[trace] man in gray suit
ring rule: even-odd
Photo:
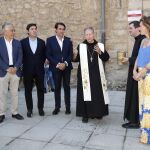
[[[5,109],[6,103],[6,99],[7,95],[8,85],[9,84],[10,91],[12,100],[12,117],[18,120],[23,120],[24,118],[19,114],[18,113],[18,91],[19,81],[21,74],[20,66],[22,65],[22,50],[20,42],[18,40],[14,39],[15,31],[14,26],[10,23],[4,23],[2,26],[3,35],[4,36],[0,37],[0,123],[2,123],[3,122],[5,118],[5,114],[6,108]]]

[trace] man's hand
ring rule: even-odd
[[[63,71],[66,67],[65,63],[58,63],[56,67],[57,68]]]
[[[64,63],[60,63],[59,65],[59,69],[63,71],[64,69],[65,71],[66,65],[65,63]]]
[[[9,67],[6,71],[9,73],[11,73],[13,67]]]
[[[78,52],[78,51],[75,47],[73,50],[73,55],[77,56]]]
[[[17,68],[15,67],[9,67],[6,71],[11,74],[16,74]]]
[[[75,47],[73,50],[73,60],[75,60],[78,54],[78,51]]]
[[[11,72],[13,73],[11,74],[16,74],[17,70],[17,68],[15,67],[13,67]]]
[[[124,57],[123,57],[121,62],[124,64],[128,63],[129,59],[130,58]]]
[[[101,54],[101,50],[98,45],[98,43],[95,47],[94,45],[94,51],[95,51],[99,54]]]

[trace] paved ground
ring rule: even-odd
[[[42,117],[39,116],[36,106],[36,94],[35,89],[33,93],[34,97],[34,111],[33,118],[26,118],[26,111],[24,95],[23,91],[19,91],[19,110],[24,116],[26,120],[20,121],[11,118],[11,113],[9,107],[6,116],[4,123],[0,124],[0,150],[130,150],[150,150],[150,146],[142,144],[139,144],[139,134],[140,134],[138,129],[127,130],[122,128],[121,125],[123,122],[122,118],[123,114],[124,97],[125,93],[123,92],[110,91],[109,94],[111,100],[110,111],[110,115],[102,119],[103,120],[90,119],[88,124],[83,124],[80,117],[75,117],[75,109],[76,105],[75,101],[76,97],[76,90],[72,89],[72,115],[65,115],[64,101],[63,106],[59,115],[53,117],[52,113],[54,102],[53,93],[49,93],[45,94],[45,108],[46,116]],[[10,106],[11,101],[8,99],[8,106]],[[10,96],[7,98],[10,99]]]

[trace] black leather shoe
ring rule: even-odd
[[[0,118],[0,122],[1,124],[4,120],[5,119],[5,115],[1,115]]]
[[[19,115],[21,114],[17,114],[13,115],[12,113],[12,118],[14,118],[18,120],[23,120],[24,119],[23,116]]]
[[[132,123],[129,122],[127,123],[122,124],[122,127],[125,128],[128,126],[130,126],[128,125]]]
[[[40,116],[44,116],[45,114],[44,110],[43,109],[39,109],[39,114]]]
[[[32,111],[28,111],[27,113],[27,117],[31,118],[33,115]]]
[[[65,114],[71,114],[71,110],[70,109],[66,109]]]
[[[130,123],[126,123],[122,125],[123,128],[132,129],[137,129],[141,126],[137,123],[133,123],[129,122]]]
[[[87,117],[83,117],[82,120],[83,123],[88,123],[88,118]]]
[[[60,109],[59,108],[55,108],[53,112],[52,113],[53,115],[57,115],[60,111]]]
[[[91,117],[91,119],[95,119],[96,118],[96,119],[101,120],[103,117]]]
[[[96,117],[96,119],[100,119],[99,120],[103,119],[103,117]]]

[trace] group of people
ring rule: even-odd
[[[87,63],[81,66],[87,67],[89,74],[89,79],[86,84],[90,86],[90,99],[85,100],[84,95],[87,92],[83,92],[83,82],[84,78],[82,75],[82,71],[83,73],[85,68],[81,69],[80,62],[83,60],[80,58],[79,47],[74,51],[72,42],[70,38],[65,36],[65,32],[66,28],[65,24],[61,22],[57,22],[55,25],[55,31],[56,35],[47,38],[46,43],[41,39],[37,36],[37,25],[33,23],[28,24],[26,28],[28,36],[25,38],[19,41],[14,38],[15,33],[15,29],[13,24],[7,22],[2,25],[3,35],[0,39],[0,123],[2,123],[5,118],[7,90],[9,86],[12,102],[12,117],[21,120],[25,119],[18,113],[18,92],[19,80],[22,75],[23,79],[25,93],[25,97],[27,110],[27,117],[31,118],[33,115],[33,107],[32,90],[35,84],[37,91],[37,103],[38,111],[40,116],[45,116],[44,107],[44,78],[45,74],[44,70],[44,66],[49,65],[49,68],[46,70],[50,70],[52,74],[53,80],[55,103],[55,108],[51,114],[56,115],[60,112],[61,104],[61,84],[63,81],[64,93],[64,97],[66,109],[65,114],[71,114],[70,93],[70,81],[71,71],[73,68],[72,61],[79,62],[78,72],[77,101],[77,116],[83,116],[82,122],[88,122],[88,117],[95,118],[101,118],[105,115],[108,115],[108,104],[105,104],[104,99],[102,87],[101,83],[100,66],[103,67],[101,63],[99,66],[98,60],[107,61],[109,58],[109,54],[105,50],[102,52],[94,36],[94,29],[91,27],[85,29],[84,31],[85,39],[83,43],[86,45],[86,56],[87,54],[86,62]]]
[[[135,38],[135,41],[131,57],[127,58],[128,57],[124,57],[122,61],[124,63],[129,63],[129,68],[127,84],[125,102],[124,116],[124,120],[128,120],[128,122],[123,124],[122,123],[122,127],[132,129],[140,128],[141,131],[140,142],[150,144],[150,17],[143,16],[140,21],[134,21],[129,23],[129,32],[131,36]]]
[[[109,55],[103,44],[95,40],[94,33],[94,29],[90,27],[84,29],[84,34],[85,40],[78,45],[76,49],[73,49],[73,45],[71,39],[65,36],[65,32],[66,28],[65,24],[61,22],[57,22],[55,25],[55,35],[47,38],[46,43],[37,36],[37,25],[33,23],[28,24],[26,28],[28,36],[20,41],[14,39],[15,31],[13,24],[9,23],[4,23],[2,27],[3,35],[0,39],[0,124],[5,120],[6,100],[8,85],[10,90],[12,102],[12,117],[21,120],[25,119],[18,112],[18,89],[20,76],[23,76],[23,79],[25,91],[25,97],[27,109],[27,117],[31,118],[33,115],[33,106],[32,91],[34,83],[37,89],[37,97],[38,101],[37,106],[40,117],[45,115],[44,108],[44,78],[45,74],[43,66],[48,64],[52,74],[53,80],[53,87],[55,102],[55,108],[51,114],[55,115],[59,114],[61,107],[61,83],[63,83],[65,105],[66,109],[65,114],[71,114],[70,91],[70,82],[71,70],[73,69],[72,62],[78,62],[77,79],[77,92],[76,115],[82,117],[82,122],[87,123],[89,118],[95,118],[100,119],[109,114],[108,104],[109,106],[109,99],[107,89],[107,84],[104,71],[104,62],[109,61]],[[129,121],[121,126],[125,128],[141,128],[141,135],[140,142],[150,144],[150,56],[150,17],[143,16],[140,22],[136,21],[129,23],[129,34],[135,38],[135,42],[131,57],[124,57],[122,61],[124,63],[129,63],[129,71],[127,83],[127,87],[125,100],[124,119]]]

